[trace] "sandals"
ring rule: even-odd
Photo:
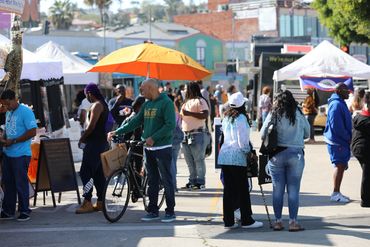
[[[303,231],[305,230],[302,226],[295,222],[293,222],[289,224],[289,232],[294,232]],[[273,226],[273,230],[276,231],[280,231],[284,230],[284,227],[282,222],[275,222]]]
[[[284,228],[283,224],[281,223],[283,222],[275,222],[273,226],[273,230],[276,231],[282,231]]]
[[[289,224],[289,232],[294,232],[303,231],[305,230],[302,226],[295,222],[293,222]]]

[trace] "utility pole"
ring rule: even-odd
[[[149,41],[152,41],[152,29],[151,31],[152,27],[152,9],[150,4],[149,6]]]

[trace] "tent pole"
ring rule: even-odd
[[[277,93],[278,89],[278,82],[279,81],[275,80],[273,82],[273,94],[275,95]]]
[[[146,79],[149,79],[150,77],[150,63],[148,63],[147,66],[147,75]]]

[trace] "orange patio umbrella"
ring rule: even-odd
[[[185,54],[175,50],[150,43],[144,43],[119,49],[109,54],[92,67],[88,72],[119,72],[142,76],[146,76],[148,78],[155,78],[161,80],[200,80],[211,74],[211,73],[201,65]]]

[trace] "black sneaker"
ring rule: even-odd
[[[186,189],[191,189],[193,185],[194,184],[191,184],[190,182],[188,183],[183,187],[181,188]]]
[[[9,216],[3,212],[1,212],[0,217],[1,220],[11,220],[15,219],[14,216]]]
[[[206,189],[205,187],[206,186],[201,184],[198,184],[194,185],[190,188],[193,190],[201,190],[202,191]]]
[[[21,222],[30,220],[30,216],[24,213],[21,213],[17,219],[17,221],[20,221]]]

